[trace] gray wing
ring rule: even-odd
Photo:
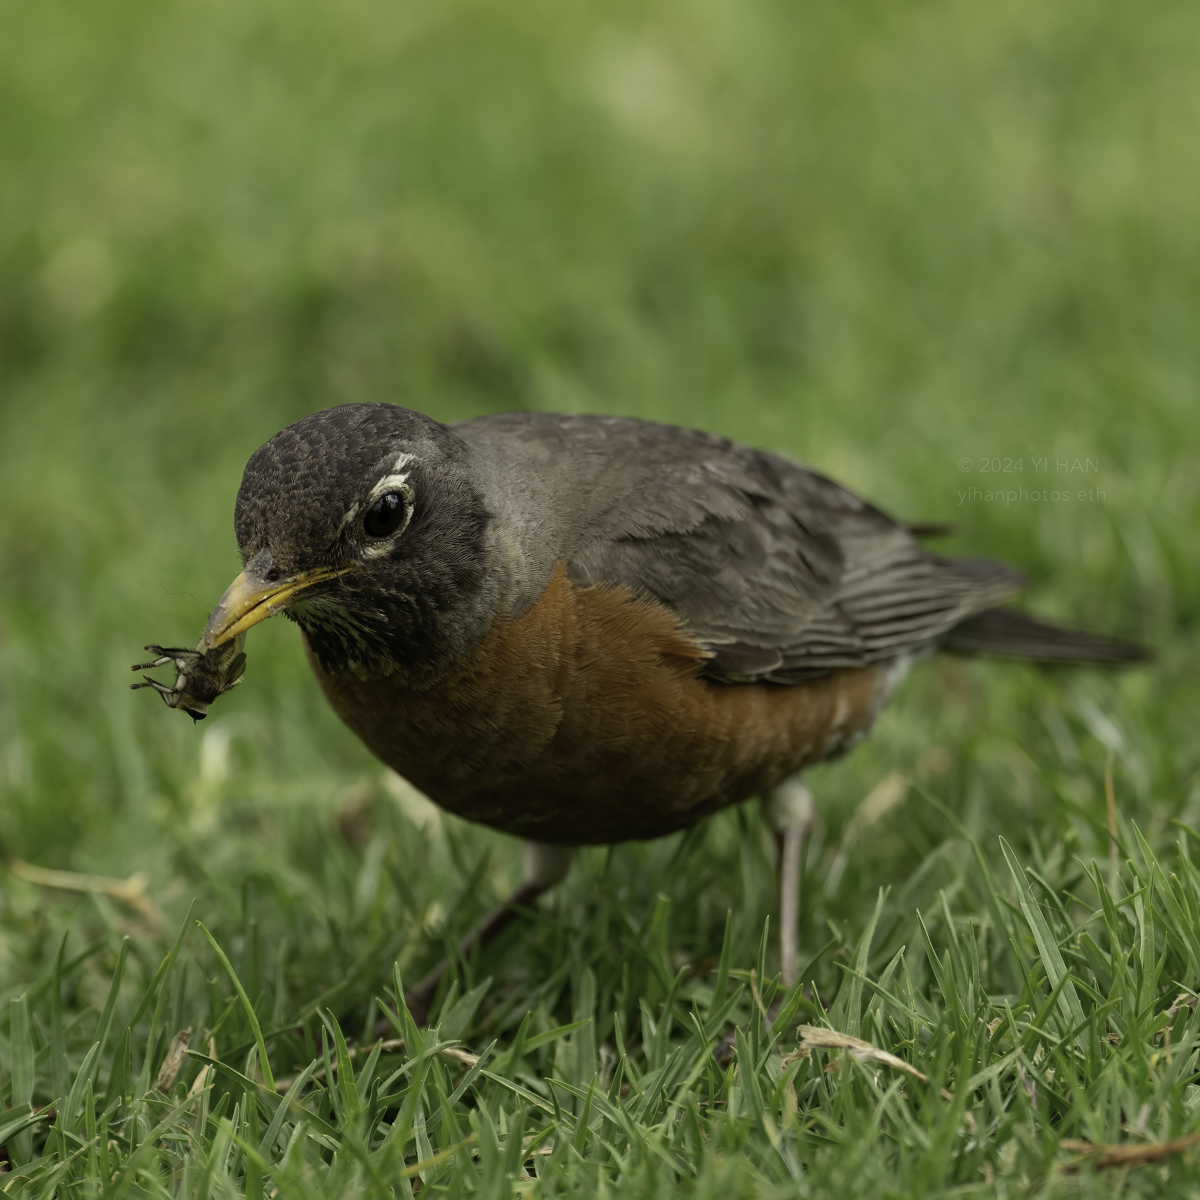
[[[556,507],[570,513],[562,534],[569,576],[581,585],[618,584],[666,604],[712,655],[706,671],[719,679],[794,682],[842,667],[867,665],[925,647],[974,614],[990,608],[1023,585],[1021,574],[996,562],[944,559],[925,550],[905,528],[865,501],[799,462],[695,431],[625,419],[509,414],[464,422],[455,428],[469,440],[494,437],[534,458]]]

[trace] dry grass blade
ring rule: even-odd
[[[1197,1004],[1197,996],[1187,992],[1182,992],[1177,995],[1172,1004],[1166,1011],[1167,1016],[1175,1016],[1185,1008],[1195,1009]]]
[[[924,1083],[928,1083],[928,1076],[897,1056],[878,1048],[866,1041],[834,1030],[802,1024],[799,1028],[801,1039],[797,1050],[785,1057],[785,1063],[793,1061],[818,1049],[847,1050],[857,1061],[885,1066],[907,1073]]]
[[[453,1046],[440,1048],[438,1052],[442,1057],[461,1063],[469,1068],[475,1066],[479,1060],[478,1056],[468,1051]],[[404,1049],[405,1041],[401,1038],[384,1040],[381,1045],[381,1053],[392,1053]],[[294,1078],[276,1080],[276,1091],[281,1094],[285,1093],[294,1081]],[[359,1057],[360,1046],[349,1047],[348,1055],[352,1059]],[[323,1068],[313,1073],[311,1078],[318,1081],[325,1079],[325,1070]],[[331,1065],[335,1073],[339,1067],[335,1060]],[[369,1051],[374,1048],[373,1044],[365,1047]]]
[[[138,871],[125,879],[81,874],[74,872],[42,868],[18,859],[10,859],[7,865],[12,874],[35,885],[59,890],[100,894],[124,903],[135,911],[147,922],[155,936],[162,936],[163,926],[162,912],[146,892],[147,880],[144,873]]]
[[[904,1060],[861,1039],[833,1030],[815,1026],[801,1025],[798,1031],[801,1037],[798,1049],[784,1058],[786,1064],[819,1049],[839,1049],[847,1051],[858,1061],[887,1067],[904,1072],[924,1083],[929,1084],[928,1076]],[[944,1100],[953,1101],[954,1096],[948,1089],[942,1088],[939,1092]],[[969,1126],[974,1127],[973,1114],[966,1112],[963,1118]]]
[[[158,1073],[154,1087],[160,1091],[168,1094],[174,1085],[176,1078],[184,1060],[186,1051],[189,1046],[193,1030],[190,1026],[174,1036]]]
[[[1194,1010],[1197,1004],[1197,996],[1184,991],[1176,996],[1171,1006],[1166,1009],[1163,1015],[1171,1019],[1186,1009]],[[1173,1022],[1168,1020],[1154,1031],[1156,1036],[1166,1036],[1168,1045]]]
[[[210,1065],[205,1065],[199,1072],[193,1081],[188,1094],[189,1098],[194,1097],[212,1082],[215,1076],[214,1068]],[[218,1060],[217,1046],[214,1038],[210,1036],[208,1040],[207,1056],[214,1061]]]
[[[1062,1149],[1080,1153],[1090,1158],[1095,1155],[1092,1165],[1097,1169],[1126,1168],[1160,1163],[1186,1150],[1200,1142],[1200,1129],[1187,1136],[1168,1141],[1119,1145],[1096,1144],[1080,1139],[1063,1139],[1059,1144]],[[1076,1173],[1084,1163],[1079,1161],[1064,1165],[1063,1170],[1069,1173]]]

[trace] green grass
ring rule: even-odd
[[[1200,527],[1199,17],[1191,5],[881,4],[704,2],[606,5],[180,0],[161,5],[0,1],[0,861],[0,1059],[0,1193],[25,1196],[401,1196],[417,1174],[429,1193],[718,1196],[1197,1195],[1197,1147],[1148,1165],[1102,1168],[1075,1143],[1154,1144],[1200,1131],[1198,1010],[1175,1001],[1200,983],[1200,753],[1196,740]],[[773,845],[753,804],[685,836],[583,853],[567,882],[525,923],[460,971],[426,1031],[410,1027],[399,994],[517,880],[520,852],[509,840],[440,816],[371,759],[325,707],[285,622],[254,630],[245,682],[199,727],[126,687],[144,642],[191,643],[238,565],[230,518],[242,464],[273,431],[325,404],[385,398],[446,418],[521,407],[624,413],[700,426],[806,458],[906,519],[955,521],[949,552],[993,555],[1024,567],[1037,610],[1154,644],[1156,664],[1120,675],[938,660],[910,678],[866,746],[810,775],[822,821],[805,854],[802,984],[772,1029],[762,1018],[775,993]],[[800,1023],[831,1027],[901,1057],[929,1081],[838,1051],[795,1057]],[[64,891],[23,865],[138,882]],[[154,1086],[173,1035],[191,1027],[190,1052],[165,1092]],[[405,1045],[373,1058],[362,1040],[387,1008]],[[1119,869],[1111,875],[1103,773],[1113,758]],[[890,809],[865,799],[894,771],[907,782]],[[727,1070],[711,1054],[730,1026],[740,1032]]]

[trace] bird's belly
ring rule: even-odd
[[[429,685],[416,687],[398,675],[368,681],[325,674],[310,651],[314,672],[334,710],[377,756],[445,808],[463,817],[525,838],[569,844],[605,843],[658,836],[686,827],[719,808],[755,795],[805,766],[835,752],[867,728],[876,714],[882,676],[875,667],[839,671],[825,678],[796,685],[714,682],[700,675],[706,655],[667,608],[615,588],[575,588],[560,568],[535,606],[515,620],[497,622],[469,660]]]

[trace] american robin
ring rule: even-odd
[[[800,772],[844,752],[865,735],[911,665],[938,650],[1056,662],[1131,663],[1146,656],[1127,642],[1065,629],[998,605],[1023,585],[1020,573],[995,561],[944,558],[925,549],[910,528],[800,462],[698,431],[631,419],[521,412],[445,424],[389,404],[350,404],[313,414],[277,434],[251,456],[237,497],[234,526],[244,567],[211,614],[199,651],[215,651],[278,611],[297,623],[318,684],[339,716],[379,758],[449,811],[527,841],[523,884],[480,928],[482,939],[566,872],[573,846],[664,836],[749,797],[762,796],[781,843],[781,968],[785,984],[794,980],[799,852],[813,809]],[[418,1011],[431,1000],[441,970],[431,973],[407,998]]]

